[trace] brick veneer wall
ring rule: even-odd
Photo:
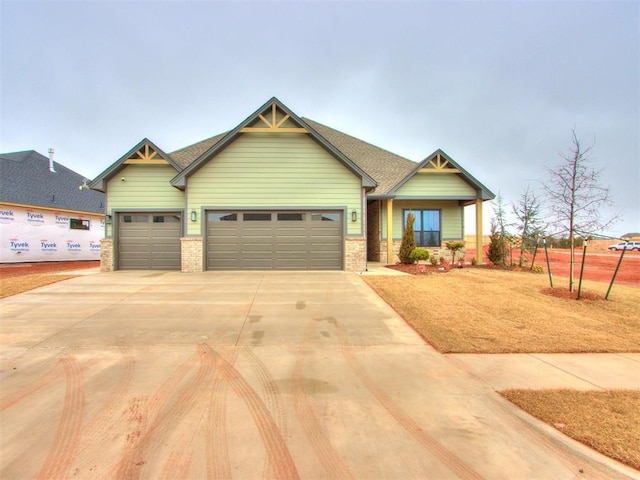
[[[181,272],[201,272],[204,270],[203,259],[203,239],[200,237],[183,237],[181,240]]]
[[[110,272],[114,270],[114,261],[113,242],[113,238],[104,238],[100,240],[100,266],[101,272]]]
[[[365,270],[366,266],[366,240],[363,238],[353,238],[347,237],[345,240],[345,270],[350,271],[359,272]]]

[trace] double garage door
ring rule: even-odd
[[[179,270],[181,266],[181,245],[180,241],[182,230],[182,222],[180,213],[133,213],[119,213],[118,218],[118,269],[140,269]]]
[[[341,270],[343,265],[343,215],[341,211],[208,211],[206,217],[207,244],[206,249],[206,269],[211,270],[223,270],[250,269],[263,270],[271,269],[284,270]]]

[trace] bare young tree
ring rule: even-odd
[[[548,197],[550,211],[555,220],[554,224],[560,233],[568,233],[570,248],[570,273],[569,290],[573,291],[573,278],[575,235],[585,236],[603,231],[618,220],[618,216],[603,218],[603,207],[612,205],[609,188],[600,184],[600,172],[593,169],[590,164],[593,144],[586,148],[582,146],[576,132],[572,129],[572,146],[568,154],[561,155],[563,159],[560,165],[554,168],[547,168],[549,175],[549,181],[543,186]]]
[[[543,229],[543,222],[540,217],[541,213],[541,202],[535,193],[527,185],[526,189],[521,194],[518,203],[512,203],[512,210],[517,221],[514,225],[519,235],[520,247],[519,266],[522,267],[525,259],[524,254]]]

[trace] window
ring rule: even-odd
[[[223,212],[209,212],[208,215],[208,220],[209,222],[220,221],[237,221],[237,214],[235,213]]]
[[[338,213],[331,213],[327,212],[325,213],[313,213],[312,216],[312,221],[339,221],[340,219],[340,214]]]
[[[70,223],[69,225],[70,229],[81,230],[90,230],[90,220],[84,219],[80,219],[72,218],[70,219]]]
[[[121,223],[148,223],[149,217],[148,219],[148,215],[123,215],[119,218],[121,218]]]
[[[416,246],[425,247],[439,247],[441,244],[440,217],[440,210],[403,210],[403,229],[406,228],[406,221],[409,213],[413,213],[415,218],[414,225],[414,231]]]
[[[153,223],[171,223],[180,222],[180,217],[177,215],[161,215],[159,216],[153,216]]]
[[[271,221],[271,213],[245,213],[243,217],[244,222],[245,221]]]
[[[277,220],[280,221],[303,221],[304,219],[304,213],[278,213],[277,216]]]

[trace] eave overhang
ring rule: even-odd
[[[161,149],[148,139],[144,138],[135,146],[119,159],[101,173],[92,181],[88,183],[89,188],[105,193],[106,187],[106,183],[112,178],[128,164],[147,164],[166,163],[173,167],[178,173],[182,168]],[[153,150],[154,155],[148,155],[149,158],[143,158],[145,156],[136,152],[144,151],[148,153],[149,149]],[[132,158],[137,155],[141,158]]]
[[[428,172],[437,159],[438,165],[447,165],[441,168],[433,169],[433,173],[425,173],[428,174],[447,174],[458,175],[467,183],[476,190],[477,194],[474,198],[460,197],[455,198],[459,200],[473,200],[480,199],[484,201],[494,199],[496,195],[457,163],[442,150],[438,149],[416,166],[411,172],[389,191],[389,194],[398,199],[397,191],[419,172]],[[416,197],[412,199],[430,199],[426,197],[420,198]],[[446,161],[441,163],[442,158]],[[409,199],[408,197],[402,199]]]
[[[186,179],[238,138],[240,135],[254,133],[303,133],[308,135],[349,170],[361,179],[362,187],[369,189],[375,188],[378,184],[353,162],[275,97],[273,97],[232,130],[219,141],[201,155],[171,180],[172,185],[180,189],[186,188]],[[283,127],[275,121],[275,112],[274,119],[271,123],[268,118],[276,109],[285,114],[286,121],[293,123],[296,127]],[[257,127],[251,126],[258,121],[271,125],[266,127]]]

